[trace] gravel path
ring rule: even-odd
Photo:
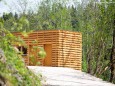
[[[70,68],[54,67],[49,67],[33,66],[29,66],[27,67],[35,73],[35,74],[39,74],[40,73],[44,76],[42,76],[43,78],[42,83],[44,83],[44,85],[42,86],[115,86],[115,85],[108,82],[103,81],[100,79],[92,76],[86,73],[76,70]]]

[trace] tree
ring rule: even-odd
[[[111,9],[112,7],[112,19],[113,23],[112,21],[113,25],[113,28],[112,26],[113,32],[113,36],[112,34],[113,38],[112,36],[113,40],[111,52],[110,63],[111,61],[111,71],[110,82],[114,82],[115,78],[115,10],[113,10],[115,6],[115,5],[112,5]],[[115,0],[113,0],[113,1],[114,1]]]

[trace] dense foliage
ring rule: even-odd
[[[4,20],[1,19],[0,22],[0,86],[41,86],[41,84],[40,80],[41,76],[40,74],[36,75],[31,72],[26,66],[24,62],[24,58],[23,60],[22,55],[21,53],[23,52],[18,51],[16,47],[14,47],[14,44],[17,43],[20,45],[25,45],[24,41],[20,38],[15,37],[11,32],[4,28]],[[38,55],[42,58],[46,57],[45,56],[45,53],[43,48],[41,47],[36,46],[40,51],[39,50]],[[23,28],[24,25],[22,24],[27,24],[28,21],[24,18],[20,18],[18,23],[16,24],[21,24]],[[23,34],[27,36],[28,33],[24,31],[22,31]],[[16,28],[19,30],[20,30],[20,28]],[[12,22],[15,23],[15,21]],[[16,26],[11,26],[14,27]]]
[[[40,86],[40,81],[39,77],[34,75],[32,72],[27,69],[25,65],[21,55],[17,54],[18,53],[15,49],[10,43],[13,43],[11,42],[16,41],[15,37],[8,31],[3,28],[0,28],[0,41],[1,39],[0,45],[0,49],[1,53],[0,54],[1,55],[0,62],[0,76],[3,77],[4,77],[5,81],[6,84],[7,82],[7,86]]]
[[[77,0],[74,0],[74,5],[70,6],[67,5],[66,2],[62,2],[50,0],[44,0],[44,1],[40,3],[36,12],[34,12],[31,10],[30,10],[27,12],[21,12],[23,13],[13,15],[12,13],[6,14],[5,14],[1,17],[1,21],[3,21],[6,29],[12,31],[23,31],[40,30],[59,29],[75,31],[78,31],[82,33],[83,37],[83,64],[82,62],[83,67],[83,71],[87,72],[93,75],[101,78],[104,80],[110,81],[114,83],[115,83],[115,61],[114,63],[115,57],[115,8],[115,1],[113,0],[102,0],[95,2],[95,0],[91,0],[87,1],[83,0],[83,2],[79,3],[78,4]],[[23,26],[23,18],[27,18],[29,20],[29,24],[28,26],[28,21],[24,20],[25,24]],[[16,29],[19,28],[21,29]],[[64,0],[60,0],[62,1]]]

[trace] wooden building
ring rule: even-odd
[[[36,58],[32,59],[36,62],[40,61],[41,64],[39,65],[46,66],[58,67],[56,66],[63,67],[68,67],[73,68],[79,70],[81,70],[82,58],[82,37],[81,33],[77,32],[66,31],[62,30],[46,30],[44,31],[36,31],[29,34],[28,37],[24,37],[21,33],[17,32],[12,33],[16,36],[20,36],[25,42],[27,46],[27,48],[24,48],[24,46],[22,46],[23,50],[24,50],[24,56],[23,54],[25,61],[25,63],[28,65],[34,65],[32,64],[31,64],[31,60],[30,58],[32,57],[30,57],[33,52],[34,56]],[[44,48],[46,52],[47,55],[46,56],[44,59],[39,58],[37,54],[38,50],[34,51],[34,52],[32,51],[32,47],[38,45]],[[19,48],[20,50],[21,48],[21,47]],[[33,42],[36,41],[35,43]]]

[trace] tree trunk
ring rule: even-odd
[[[115,80],[115,21],[114,19],[114,23],[113,34],[113,44],[111,54],[110,60],[111,64],[111,71],[110,82],[114,82],[112,81]]]

